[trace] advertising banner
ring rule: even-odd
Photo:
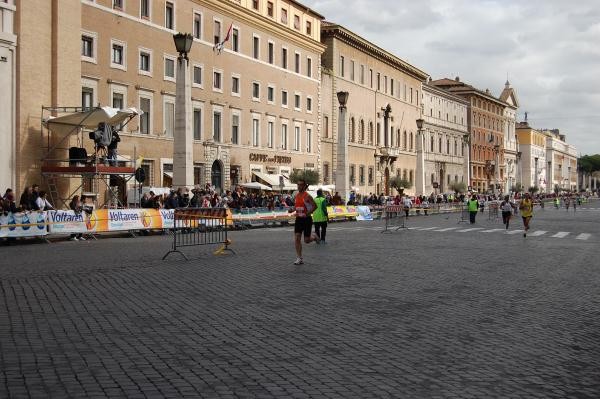
[[[369,207],[367,206],[357,206],[358,215],[356,219],[359,221],[373,221],[373,216]]]
[[[83,212],[77,213],[71,210],[67,211],[59,210],[47,211],[47,217],[49,232],[52,234],[88,233],[96,230],[91,228],[90,220],[93,215]]]
[[[33,211],[35,212],[15,213],[10,213],[7,215],[0,215],[0,237],[22,237],[45,236],[48,234],[46,224],[46,212],[41,212]]]
[[[329,219],[344,218],[356,218],[358,215],[358,211],[356,206],[331,206],[327,208]]]

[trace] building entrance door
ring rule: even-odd
[[[222,167],[221,163],[217,160],[213,162],[211,170],[211,183],[214,188],[215,186],[215,191],[221,193],[223,188],[222,185]]]

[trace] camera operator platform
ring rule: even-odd
[[[47,184],[51,199],[58,207],[66,206],[71,197],[81,192],[93,193],[95,198],[104,202],[98,207],[105,207],[111,202],[118,207],[124,206],[117,198],[115,181],[126,185],[134,176],[136,154],[130,159],[118,156],[117,150],[118,144],[121,140],[118,132],[141,112],[134,108],[122,110],[109,107],[42,107],[42,142],[44,155],[41,166],[41,174]],[[80,183],[76,186],[65,179],[80,179]],[[107,188],[105,193],[100,193],[103,185]]]

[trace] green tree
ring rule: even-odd
[[[519,192],[519,193],[524,191],[524,187],[522,183],[517,183],[511,187],[511,191],[514,192]]]
[[[529,187],[528,192],[532,194],[532,195],[538,192],[539,190],[539,188],[536,184],[535,186]]]
[[[449,186],[449,188],[455,192],[456,194],[460,193],[464,193],[467,191],[467,187],[466,183],[462,182],[452,182]]]
[[[311,185],[318,184],[319,180],[319,175],[317,171],[305,169],[295,169],[290,176],[290,180],[292,183],[296,183],[302,179],[306,184]]]
[[[404,189],[409,189],[412,187],[412,183],[410,181],[399,176],[396,176],[389,180],[389,187],[396,189],[400,195],[404,195],[403,194]]]

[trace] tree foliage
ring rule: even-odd
[[[594,155],[587,155],[583,156],[578,159],[578,169],[588,174],[595,172],[600,171],[600,154],[596,154]]]
[[[462,182],[452,182],[449,186],[449,188],[458,194],[459,193],[464,193],[467,191],[467,187],[466,183]]]
[[[302,179],[306,184],[311,185],[318,184],[319,180],[319,174],[317,171],[305,169],[295,169],[290,176],[290,180],[292,183],[296,183]]]
[[[514,192],[519,192],[519,193],[524,191],[524,187],[522,183],[517,183],[511,187],[511,191]]]
[[[412,183],[407,179],[405,179],[399,176],[394,176],[396,177],[391,178],[389,182],[389,187],[396,189],[400,194],[402,194],[404,189],[409,189],[412,187]]]
[[[532,194],[534,194],[538,192],[539,191],[539,187],[537,185],[529,187],[528,192]]]

